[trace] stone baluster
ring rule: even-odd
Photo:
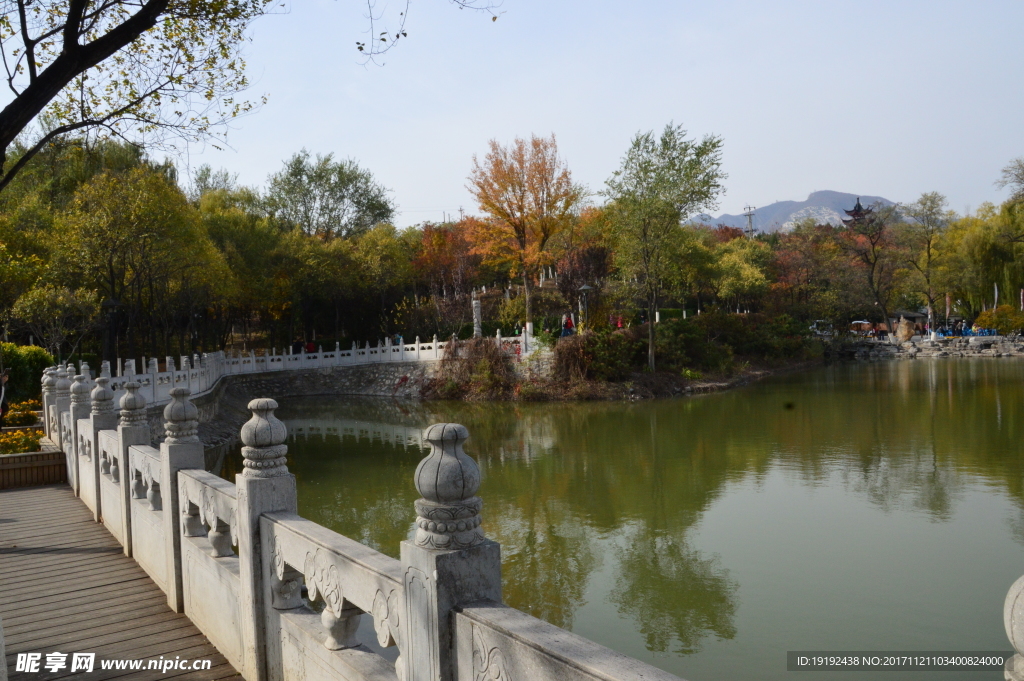
[[[42,383],[43,425],[46,436],[52,440],[56,440],[57,436],[55,432],[52,428],[51,406],[55,406],[57,377],[56,375],[57,369],[55,366],[46,369],[43,374]]]
[[[402,542],[400,551],[405,585],[405,634],[409,639],[397,664],[399,677],[409,681],[453,681],[455,677],[453,610],[463,604],[478,601],[501,601],[500,545],[485,538],[480,517],[482,502],[476,494],[480,484],[480,471],[475,461],[463,452],[462,445],[469,437],[467,429],[460,424],[434,424],[424,434],[432,450],[416,469],[414,482],[422,497],[414,503],[417,514],[414,540]]]
[[[179,518],[181,514],[179,488],[178,471],[188,469],[205,469],[205,460],[203,444],[198,437],[198,410],[189,399],[191,394],[188,388],[177,387],[170,390],[171,401],[167,404],[163,412],[166,438],[160,447],[161,461],[161,477],[164,488],[162,495],[166,507],[164,517],[168,577],[168,604],[175,612],[184,612],[184,606],[180,527]]]
[[[230,526],[221,519],[215,518],[208,518],[210,525],[207,535],[209,542],[211,546],[210,555],[214,557],[225,557],[235,555],[232,549],[232,539],[230,530]]]
[[[1015,581],[1008,591],[1004,604],[1004,627],[1009,640],[1016,652],[1006,663],[1004,676],[1007,681],[1024,681],[1024,575]]]
[[[55,374],[56,378],[54,404],[54,434],[57,436],[55,440],[56,444],[63,449],[63,438],[61,414],[70,409],[70,395],[71,381],[69,377],[65,366],[59,366]],[[69,469],[69,476],[72,474]]]
[[[248,405],[253,417],[242,426],[241,434],[244,469],[236,478],[236,493],[237,503],[235,521],[240,573],[240,613],[244,653],[242,675],[250,681],[262,681],[268,677],[267,658],[266,623],[270,604],[264,590],[264,575],[270,576],[270,548],[260,536],[259,521],[261,514],[271,512],[297,512],[296,478],[286,468],[287,428],[274,414],[279,405],[271,398],[254,399]]]
[[[131,380],[124,384],[125,392],[120,399],[120,413],[117,427],[118,435],[118,457],[127,476],[121,487],[122,521],[122,535],[125,539],[124,550],[126,556],[132,556],[131,507],[131,498],[141,498],[145,496],[145,489],[140,480],[136,479],[129,464],[129,448],[134,445],[148,445],[151,441],[151,434],[148,420],[145,397],[140,393],[140,385],[137,381]],[[134,364],[133,360],[128,360],[126,364]]]
[[[77,495],[81,495],[82,476],[89,475],[95,480],[94,471],[98,471],[92,453],[91,440],[86,433],[80,433],[79,420],[88,418],[90,410],[90,401],[89,397],[90,389],[85,374],[79,374],[74,377],[74,382],[70,388],[70,411],[71,417],[70,430],[71,451],[73,463],[75,468],[73,489]],[[84,457],[85,461],[80,460]]]
[[[113,399],[114,394],[109,385],[111,377],[102,375],[96,379],[96,384],[90,395],[92,404],[90,417],[92,422],[93,440],[93,451],[99,453],[99,431],[104,430],[112,430],[116,428],[118,419],[114,409]],[[120,465],[114,453],[108,453],[108,457],[99,461],[99,472],[110,475],[116,483],[120,480]],[[101,506],[101,500],[97,500],[98,513]]]

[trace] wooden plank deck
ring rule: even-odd
[[[93,522],[90,512],[66,484],[40,487],[0,490],[0,607],[10,681],[35,681],[70,678],[139,680],[174,678],[201,681],[242,680],[229,663],[184,615],[171,612],[165,595],[133,560],[124,556],[119,544],[100,523]],[[210,659],[213,667],[207,671],[179,670],[101,670],[101,660],[134,659]],[[42,664],[50,652],[68,653],[68,668],[55,672],[28,673],[14,672],[17,653],[42,653]],[[97,653],[93,674],[70,673],[71,652]]]

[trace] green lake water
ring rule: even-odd
[[[395,442],[436,421],[464,423],[472,434],[464,449],[481,464],[484,532],[502,545],[504,602],[619,651],[694,681],[721,679],[1002,679],[1002,672],[956,673],[786,672],[787,650],[1009,651],[1002,621],[1004,595],[1024,567],[1024,360],[978,360],[927,360],[841,365],[781,376],[721,394],[638,403],[417,403],[326,398],[282,398],[278,414],[290,427],[288,468],[298,477],[299,514],[395,557],[414,520],[413,472],[424,451]],[[237,470],[238,458],[228,463],[226,476]]]

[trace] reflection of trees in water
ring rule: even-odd
[[[502,544],[505,602],[558,625],[571,626],[594,571],[607,559],[615,560],[616,590],[612,598],[622,615],[635,621],[652,651],[696,651],[705,637],[733,638],[738,586],[721,563],[688,545],[687,532],[733,481],[758,481],[777,469],[812,486],[837,484],[889,513],[904,508],[923,510],[938,522],[950,519],[966,485],[979,478],[1009,493],[1022,509],[1019,519],[1009,519],[1017,537],[1024,542],[1024,460],[1020,455],[1024,401],[1024,361],[897,362],[839,367],[784,377],[736,391],[697,398],[643,403],[533,404],[418,403],[360,400],[290,404],[302,415],[382,421],[420,427],[439,421],[461,421],[472,433],[465,450],[481,462],[484,531]],[[288,466],[299,478],[300,514],[395,557],[414,516],[412,474],[422,454],[416,449],[330,437],[294,443]],[[604,554],[609,541],[617,548]]]
[[[489,504],[490,514],[486,524],[488,536],[502,544],[503,597],[505,602],[557,626],[571,628],[576,610],[581,606],[590,575],[601,562],[592,537],[593,529],[576,521],[567,505],[557,500],[536,500],[537,507],[522,508],[505,504],[499,507]]]
[[[611,598],[623,615],[631,618],[644,638],[648,651],[689,654],[700,651],[702,640],[711,635],[721,639],[731,639],[737,634],[733,619],[737,606],[736,594],[738,586],[716,556],[709,557],[687,545],[685,536],[654,532],[646,524],[636,523],[625,532],[625,546],[617,546],[615,551],[619,566],[615,590]]]

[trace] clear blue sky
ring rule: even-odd
[[[384,66],[360,65],[354,42],[366,39],[365,4],[354,0],[293,0],[286,13],[262,18],[254,25],[247,53],[254,94],[270,96],[262,111],[234,123],[228,151],[192,148],[188,164],[207,163],[239,174],[240,182],[260,186],[285,158],[302,148],[356,159],[390,189],[400,207],[399,226],[477,209],[464,184],[474,155],[485,153],[488,140],[554,133],[577,181],[599,191],[637,131],[662,128],[670,120],[683,123],[692,135],[717,134],[724,138],[724,168],[729,176],[719,212],[738,213],[747,202],[759,207],[777,200],[803,200],[812,190],[829,189],[910,201],[925,191],[942,191],[959,212],[1006,196],[993,185],[1005,163],[1024,154],[1024,40],[1024,3],[1017,0],[938,1],[754,2],[504,0],[498,21],[439,0],[414,0],[407,26],[409,37],[383,58]],[[392,19],[399,10],[395,1],[385,10]]]

